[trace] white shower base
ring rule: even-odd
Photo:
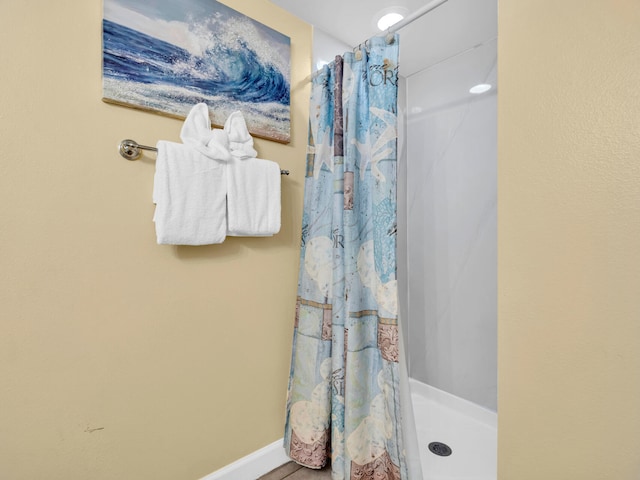
[[[497,414],[472,403],[410,378],[409,382],[421,464],[424,480],[495,480],[497,476]],[[443,442],[451,448],[452,454],[446,457],[438,456],[430,452],[428,446],[432,442]]]

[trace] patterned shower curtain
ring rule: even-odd
[[[298,463],[313,468],[322,468],[330,459],[333,480],[408,479],[402,440],[399,386],[396,261],[396,176],[398,36],[389,45],[383,37],[376,37],[367,42],[360,59],[351,51],[338,58],[314,77],[312,84],[300,267],[285,433],[285,448],[289,456]]]

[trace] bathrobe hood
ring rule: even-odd
[[[224,126],[224,131],[228,138],[230,151],[233,157],[240,159],[254,158],[257,157],[257,153],[253,146],[253,139],[248,131],[244,117],[240,111],[234,111],[227,119]]]
[[[228,161],[232,158],[229,148],[229,142],[227,133],[221,129],[212,129],[209,114],[208,106],[204,103],[200,103],[192,107],[183,125],[180,136],[184,144],[192,147],[204,155],[210,158],[221,161]]]

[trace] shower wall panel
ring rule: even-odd
[[[407,78],[406,128],[406,208],[406,212],[400,212],[406,224],[406,243],[399,239],[399,259],[406,260],[407,296],[400,303],[407,302],[403,322],[408,343],[409,371],[411,377],[490,409],[497,410],[497,230],[496,208],[497,186],[497,130],[496,41],[492,40]],[[479,83],[490,83],[493,87],[484,94],[471,94],[468,89]]]

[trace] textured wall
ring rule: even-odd
[[[278,161],[293,174],[283,179],[283,230],[272,238],[231,238],[221,245],[198,247],[156,246],[151,197],[155,156],[129,163],[117,154],[117,144],[126,137],[151,145],[159,139],[179,141],[181,121],[101,102],[101,2],[23,2],[8,0],[0,3],[0,136],[2,143],[0,178],[0,478],[16,480],[41,478],[70,480],[135,479],[196,479],[282,437],[296,287],[308,112],[308,84],[301,81],[310,73],[312,28],[264,0],[231,0],[224,2],[292,38],[292,142],[288,146],[258,139],[255,146],[262,157]]]
[[[596,1],[501,0],[499,4],[499,184],[498,188],[499,380],[499,476],[501,480],[577,479],[584,480],[637,480],[640,476],[640,294],[640,66],[640,3],[635,0]]]

